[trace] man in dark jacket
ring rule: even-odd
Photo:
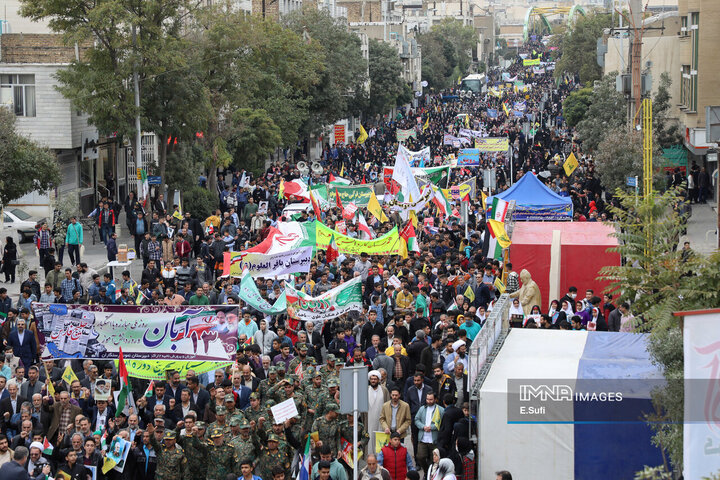
[[[13,460],[6,463],[0,469],[0,478],[4,479],[23,480],[28,480],[31,478],[25,467],[25,465],[29,456],[29,452],[27,448],[21,446],[16,449],[13,454]],[[39,475],[33,478],[38,480],[47,478],[47,477],[51,472],[50,465],[46,463]]]

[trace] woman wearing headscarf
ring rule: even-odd
[[[435,478],[439,469],[439,464],[441,460],[440,450],[436,448],[432,452],[432,463],[428,467],[426,478],[426,480],[439,480]]]
[[[519,299],[515,298],[509,310],[510,323],[513,328],[518,328],[523,326],[524,314],[523,308],[520,305]]]
[[[429,480],[457,480],[455,473],[455,468],[453,462],[448,458],[444,458],[439,461],[439,464],[437,470],[434,477]]]

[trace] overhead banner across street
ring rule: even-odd
[[[75,305],[34,303],[33,308],[38,330],[44,337],[43,360],[70,358],[99,359],[117,359],[121,348],[126,359],[233,361],[236,351],[238,316],[239,310],[237,306],[163,306]]]
[[[397,226],[382,236],[372,240],[359,240],[343,235],[319,222],[315,221],[317,248],[322,249],[327,248],[333,235],[337,244],[339,252],[345,254],[359,255],[364,252],[370,255],[387,255],[400,254],[401,250],[400,245],[400,241]]]
[[[333,319],[351,311],[362,311],[362,277],[358,276],[349,281],[345,282],[317,297],[312,297],[290,286],[286,286],[287,308],[288,316],[296,320],[316,322]]]

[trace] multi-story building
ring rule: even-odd
[[[680,87],[680,112],[679,119],[684,131],[684,144],[691,154],[694,161],[700,162],[714,159],[714,164],[709,165],[711,171],[717,168],[717,154],[703,159],[715,144],[706,141],[706,107],[720,105],[720,91],[718,87],[718,72],[720,72],[720,60],[715,51],[720,40],[720,3],[716,0],[678,0],[678,11],[681,23],[679,39],[680,68],[673,73],[673,80],[678,82]],[[713,138],[712,142],[717,142],[720,138]]]

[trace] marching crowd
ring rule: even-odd
[[[431,147],[433,165],[458,152],[442,138],[465,127],[509,138],[513,153],[482,154],[481,166],[451,169],[446,187],[477,177],[478,195],[469,199],[467,234],[457,215],[446,220],[432,203],[418,217],[434,218],[437,229],[424,229],[418,236],[420,251],[404,258],[363,254],[329,260],[319,249],[307,274],[296,276],[295,288],[315,297],[356,276],[363,277],[363,309],[326,322],[291,322],[285,314],[267,315],[248,306],[239,295],[239,279],[220,277],[223,253],[259,243],[282,216],[287,199],[278,195],[280,183],[302,177],[295,163],[305,158],[300,151],[283,163],[276,162],[260,177],[229,169],[218,172],[218,209],[205,219],[169,206],[161,195],[148,203],[131,194],[122,205],[104,198],[92,215],[112,261],[117,253],[115,226],[123,209],[143,271],[138,279],[127,270],[98,273],[80,259],[83,231],[77,218],[41,227],[36,236],[42,271],[31,270],[21,284],[21,295],[15,301],[0,287],[0,311],[5,317],[0,333],[5,354],[0,359],[0,478],[32,478],[127,479],[290,480],[303,470],[299,455],[310,438],[312,458],[309,480],[347,480],[351,467],[353,416],[339,414],[339,370],[345,366],[368,366],[368,410],[359,424],[362,480],[470,480],[477,477],[474,417],[470,409],[469,347],[482,328],[500,292],[498,278],[509,294],[521,286],[512,266],[493,259],[483,247],[485,218],[479,190],[495,193],[526,172],[551,171],[544,180],[559,194],[573,197],[577,220],[599,221],[605,210],[592,162],[576,152],[581,164],[570,179],[562,172],[562,156],[577,149],[561,118],[562,100],[574,86],[573,80],[557,82],[549,75],[535,75],[519,61],[506,72],[533,88],[505,88],[501,96],[487,95],[464,100],[437,94],[426,104],[374,125],[365,143],[327,146],[322,154],[323,174],[311,173],[319,184],[340,173],[357,185],[383,176],[383,165],[392,165],[397,151],[396,129],[416,129],[407,148]],[[78,304],[207,305],[236,304],[241,308],[237,360],[233,366],[207,372],[169,371],[165,380],[151,384],[133,378],[134,406],[117,412],[115,402],[94,399],[94,381],[106,378],[116,391],[120,386],[115,363],[88,360],[40,361],[43,340],[33,318],[33,302]],[[622,330],[628,311],[614,318],[611,297],[599,303],[593,295],[576,304],[571,296],[553,304],[549,313],[515,311],[522,327],[562,328],[581,315],[580,326],[598,322],[596,312]],[[118,436],[132,443],[123,469],[103,471],[110,442]],[[536,113],[532,136],[527,136],[517,115],[504,113],[503,104],[522,101],[527,114]],[[270,408],[292,397],[299,415],[276,425]],[[283,281],[256,279],[261,296],[271,303],[285,290]],[[371,221],[378,236],[403,220],[389,211],[390,222]],[[332,227],[343,215],[332,204],[319,220]],[[6,244],[2,266],[7,282],[14,267]],[[490,71],[489,86],[504,86],[500,71]],[[528,45],[527,54],[546,58],[543,45]],[[313,211],[301,214],[297,221],[315,220]],[[348,235],[360,238],[356,226],[348,223]],[[508,472],[498,472],[498,478],[512,478]],[[399,286],[387,281],[394,276],[400,280]],[[66,249],[71,266],[62,260]]]

